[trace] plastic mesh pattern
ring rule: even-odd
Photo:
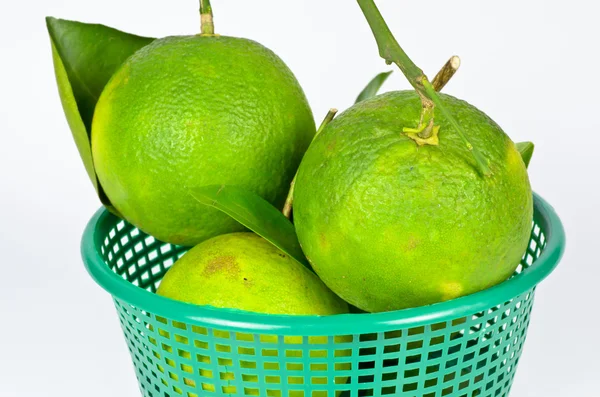
[[[343,335],[323,335],[315,334],[281,335],[271,333],[242,332],[225,327],[218,328],[199,319],[192,323],[159,316],[114,298],[120,321],[135,367],[142,394],[147,397],[254,396],[282,397],[369,396],[440,397],[504,397],[508,395],[526,336],[534,295],[534,287],[508,301],[470,315],[442,322],[371,333],[353,333],[351,328]],[[125,222],[116,219],[103,238],[99,250],[106,265],[123,280],[154,293],[166,271],[185,252],[185,248],[162,243]],[[534,223],[529,246],[515,274],[535,263],[546,244],[546,238],[539,225]]]

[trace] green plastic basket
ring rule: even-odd
[[[563,253],[565,238],[561,222],[551,207],[536,194],[534,220],[530,244],[515,275],[504,283],[472,295],[430,306],[376,314],[350,314],[324,317],[270,315],[190,305],[153,294],[167,270],[187,249],[161,242],[101,209],[91,220],[83,236],[82,253],[87,269],[96,282],[112,295],[135,368],[142,394],[148,397],[251,396],[290,397],[345,396],[466,397],[504,397],[508,396],[526,336],[536,285],[556,267]]]

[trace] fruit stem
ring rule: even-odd
[[[473,155],[480,170],[483,175],[488,176],[491,174],[487,160],[476,147],[472,145],[466,136],[462,128],[447,108],[443,104],[434,87],[427,80],[425,84],[425,89],[441,112],[444,116],[458,133],[466,147]]]
[[[414,64],[398,43],[373,0],[357,0],[368,22],[375,37],[379,50],[380,55],[388,64],[395,63],[415,89],[421,99],[422,105],[421,119],[417,128],[405,128],[404,132],[418,143],[423,142],[427,143],[429,138],[434,138],[438,128],[434,123],[434,111],[437,106],[444,116],[458,132],[466,147],[473,155],[479,168],[483,175],[489,175],[490,171],[486,160],[481,154],[468,140],[462,128],[443,104],[441,99],[423,71]]]
[[[292,208],[293,204],[293,199],[295,188],[295,184],[298,173],[296,173],[290,185],[290,189],[288,193],[284,207],[282,211],[283,214],[286,218],[291,219]],[[313,138],[312,143],[318,137],[325,128],[334,118],[338,111],[337,109],[333,108],[328,111],[328,112]]]
[[[392,33],[373,0],[357,0],[372,30],[378,45],[380,56],[389,64],[395,63],[397,65],[421,98],[424,109],[433,109],[435,105],[427,96],[422,81],[428,78],[421,69],[417,67],[404,51],[399,44]]]
[[[212,36],[214,35],[214,23],[213,16],[212,7],[209,0],[200,0],[200,5],[201,27],[201,35],[205,35]]]
[[[440,92],[455,74],[459,68],[461,63],[459,56],[452,56],[446,63],[438,73],[435,77],[432,82],[435,91]]]

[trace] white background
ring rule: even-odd
[[[99,22],[138,34],[157,37],[198,32],[197,1],[137,0],[29,0],[0,2],[0,379],[0,396],[49,396],[72,397],[139,396],[134,373],[110,298],[86,274],[79,256],[79,239],[86,222],[99,205],[81,163],[62,111],[54,79],[49,43],[43,17],[49,15],[89,22]],[[599,225],[600,144],[598,50],[600,5],[592,0],[515,0],[489,1],[473,0],[439,1],[378,0],[378,4],[409,55],[432,77],[451,54],[461,55],[464,65],[445,91],[471,102],[494,118],[515,141],[532,140],[538,145],[529,171],[534,189],[552,203],[565,223],[568,239],[567,253],[557,271],[539,287],[530,331],[511,397],[598,397],[600,393],[599,300],[600,254],[596,248]],[[389,69],[378,57],[375,44],[355,1],[347,0],[213,0],[218,33],[253,38],[274,50],[286,61],[303,85],[319,122],[329,107],[347,108],[374,74]],[[385,89],[409,88],[407,82],[395,72]]]

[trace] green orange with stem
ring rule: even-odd
[[[526,166],[516,146],[495,122],[481,111],[466,102],[438,92],[422,71],[410,59],[399,45],[372,0],[357,0],[377,40],[381,56],[389,63],[397,63],[415,90],[392,92],[356,104],[329,123],[312,143],[299,168],[293,195],[295,225],[300,243],[314,270],[333,291],[350,303],[366,311],[376,312],[426,305],[479,291],[506,280],[517,267],[528,242],[533,210],[533,199]],[[444,86],[438,81],[437,88]]]
[[[210,1],[201,0],[201,34],[158,39],[137,51],[118,69],[104,89],[96,106],[92,127],[91,141],[94,166],[101,186],[113,205],[126,220],[161,240],[180,245],[193,245],[217,235],[244,230],[241,225],[218,211],[198,203],[189,193],[193,187],[218,184],[236,185],[254,192],[279,208],[283,206],[289,185],[304,153],[316,131],[312,113],[302,89],[291,71],[276,54],[254,41],[215,34]]]

